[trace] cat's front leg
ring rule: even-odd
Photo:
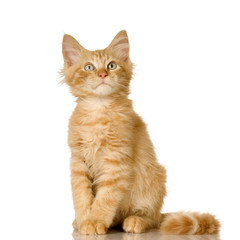
[[[96,189],[97,187],[96,196],[92,205],[90,214],[85,221],[81,224],[80,230],[82,234],[105,234],[112,223],[118,208],[131,183],[132,169],[129,165],[129,161],[125,159],[117,158],[116,159],[110,158],[104,158],[104,169],[102,175],[97,180]]]
[[[92,182],[90,177],[88,168],[82,158],[78,156],[72,156],[71,161],[71,177],[72,193],[75,212],[75,219],[73,223],[73,227],[80,230],[80,226],[85,219],[87,219],[88,216],[90,212],[90,208],[93,202],[94,197],[92,191]]]

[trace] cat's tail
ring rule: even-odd
[[[162,214],[161,224],[160,227],[160,231],[164,234],[182,235],[189,234],[216,234],[219,232],[220,226],[220,222],[212,215],[208,213],[188,212],[177,212],[173,213],[168,213]]]

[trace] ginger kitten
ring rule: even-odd
[[[77,104],[69,123],[69,144],[71,151],[71,175],[72,193],[75,212],[75,219],[72,225],[83,234],[105,234],[110,226],[121,225],[125,232],[141,233],[153,228],[159,228],[164,234],[213,234],[218,232],[220,224],[213,215],[196,213],[182,212],[162,214],[161,210],[166,192],[166,169],[157,162],[156,156],[144,122],[133,110],[132,103],[128,98],[129,92],[129,85],[132,75],[133,66],[129,57],[129,43],[126,31],[120,31],[108,47],[103,50],[90,51],[81,46],[71,35],[64,35],[62,48],[64,60],[64,67],[63,72],[64,80],[69,86],[73,95],[77,98]]]

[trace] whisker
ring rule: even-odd
[[[128,89],[128,86],[126,86],[120,83],[116,83],[118,86]]]

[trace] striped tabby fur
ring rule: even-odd
[[[103,50],[91,51],[84,49],[71,35],[64,35],[63,44],[64,70],[63,68],[64,81],[68,84],[73,95],[77,97],[77,104],[69,123],[69,145],[71,149],[71,179],[73,200],[75,212],[75,218],[73,226],[83,234],[105,234],[110,226],[121,225],[126,232],[141,233],[153,228],[159,228],[163,233],[172,234],[191,234],[218,233],[219,223],[211,214],[187,213],[181,212],[177,213],[161,214],[161,210],[166,192],[166,170],[157,161],[153,146],[148,134],[145,123],[133,110],[132,103],[128,98],[129,90],[129,85],[132,75],[133,66],[129,57],[129,44],[126,31],[120,31],[108,47]]]

